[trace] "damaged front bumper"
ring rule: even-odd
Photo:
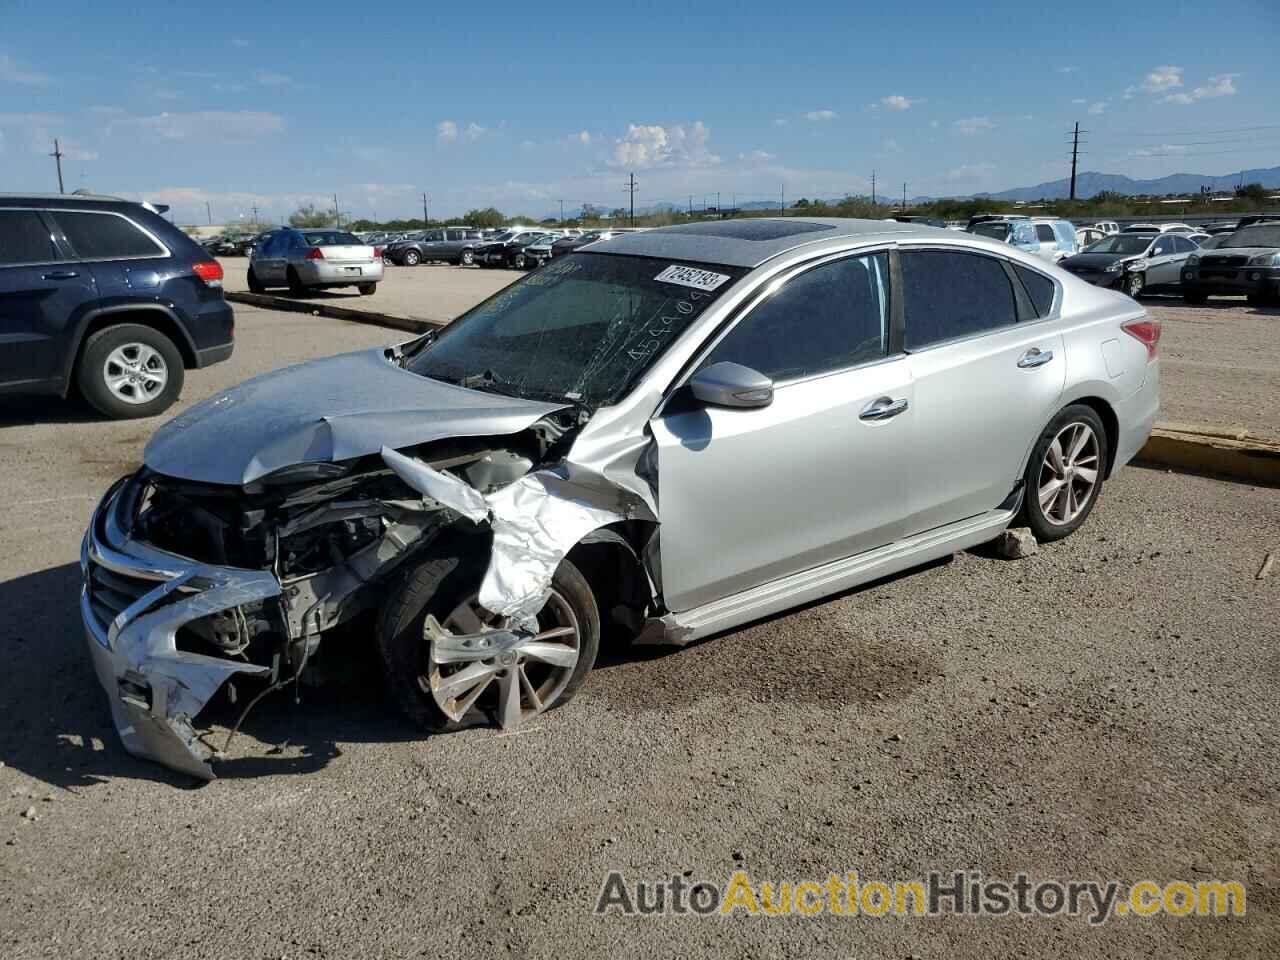
[[[179,650],[176,635],[183,626],[201,618],[281,595],[281,584],[271,572],[205,565],[131,539],[128,525],[140,490],[131,477],[114,484],[94,512],[81,548],[82,588],[80,606],[88,645],[97,675],[108,696],[115,725],[128,752],[206,780],[214,778],[206,750],[196,737],[191,721],[227,680],[238,674],[267,678],[272,668]]]

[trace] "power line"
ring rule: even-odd
[[[1230,128],[1215,130],[1205,130],[1157,133],[1147,132],[1124,134],[1118,134],[1118,136],[1129,137],[1168,137],[1214,135],[1251,132],[1262,130],[1280,130],[1280,124],[1274,125],[1262,125],[1247,127]]]

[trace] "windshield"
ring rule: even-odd
[[[1096,242],[1087,247],[1083,252],[1087,253],[1118,254],[1139,254],[1146,250],[1154,238],[1149,235],[1115,235]]]
[[[1227,238],[1220,246],[1223,248],[1234,247],[1280,247],[1280,223],[1269,223],[1253,225],[1242,228],[1231,234]]]
[[[354,235],[341,231],[310,231],[303,234],[306,244],[313,247],[329,246],[353,245],[357,246],[364,245]]]
[[[1010,224],[1001,222],[988,222],[978,224],[971,228],[970,232],[980,236],[986,237],[1002,241],[1006,240],[1010,231]]]
[[[515,234],[511,231],[504,231],[491,237],[490,242],[505,242],[511,239]]]
[[[425,377],[530,399],[575,399],[593,408],[617,402],[636,380],[745,270],[721,265],[688,265],[650,258],[575,253],[558,259],[503,290],[450,324],[433,344],[407,360],[406,368]],[[687,285],[658,279],[684,270]]]

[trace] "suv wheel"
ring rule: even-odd
[[[1083,524],[1097,501],[1107,469],[1107,439],[1105,427],[1097,413],[1089,406],[1076,404],[1066,407],[1049,423],[1034,446],[1024,478],[1024,518],[1038,541],[1049,542],[1065,538]]]
[[[600,621],[595,599],[581,572],[566,558],[554,574],[550,599],[537,617],[522,625],[529,633],[497,655],[475,642],[484,634],[500,639],[511,622],[491,615],[477,604],[476,590],[488,562],[478,551],[462,556],[428,559],[405,573],[386,601],[378,618],[377,638],[389,691],[402,712],[413,722],[437,732],[473,725],[487,714],[507,729],[570,700],[595,662],[600,638]]]
[[[404,252],[404,264],[407,266],[417,266],[421,261],[421,254],[416,249],[410,249]]]
[[[175,344],[166,336],[150,327],[137,324],[121,324],[96,332],[85,341],[76,370],[77,382],[83,395],[96,410],[113,419],[130,419],[157,415],[169,407],[178,397],[184,382],[183,360]]]
[[[1141,296],[1145,283],[1145,279],[1143,274],[1139,272],[1132,272],[1125,277],[1123,290],[1127,295],[1136,300]]]
[[[473,250],[469,249],[464,249],[460,255],[460,265],[470,266],[474,264],[475,258]]]
[[[523,252],[520,252],[515,255],[513,262],[513,266],[517,269],[523,270],[528,266],[528,262],[526,256]]]

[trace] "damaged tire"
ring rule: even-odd
[[[589,585],[571,561],[562,560],[552,581],[552,596],[534,621],[519,623],[492,616],[478,606],[476,595],[487,568],[487,557],[475,554],[427,559],[404,574],[390,592],[378,618],[378,642],[388,690],[400,711],[417,725],[436,732],[465,728],[487,717],[504,728],[511,728],[571,699],[596,660],[600,637],[599,613]]]

